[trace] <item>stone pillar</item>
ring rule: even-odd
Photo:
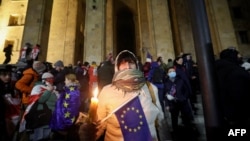
[[[21,46],[24,46],[26,42],[28,42],[34,45],[35,44],[40,44],[41,42],[42,33],[43,29],[44,20],[45,6],[46,0],[29,0],[27,9],[25,23],[23,35]]]
[[[138,19],[138,25],[139,23],[138,29],[139,27],[139,31],[140,41],[139,39],[140,45],[139,43],[141,50],[142,48],[142,60],[144,61],[146,58],[146,53],[147,51],[152,55],[154,56],[155,53],[154,46],[152,43],[152,40],[150,39],[149,24],[148,13],[147,4],[148,2],[144,0],[137,0]],[[155,59],[154,57],[153,59]]]
[[[229,9],[227,0],[206,0],[207,12],[209,16],[208,19],[209,19],[209,23],[213,45],[215,52],[216,55],[222,50],[230,46],[233,46],[237,47],[237,42],[233,25]]]
[[[190,11],[187,5],[187,0],[180,0],[176,1],[176,0],[174,1],[177,14],[176,12],[176,17],[178,21],[178,25],[177,25],[179,30],[181,46],[182,50],[182,53],[191,53],[194,60],[196,60],[194,44],[194,41],[193,36],[191,23],[190,16]]]
[[[112,0],[107,0],[106,7],[106,24],[105,39],[106,43],[105,41],[105,46],[104,55],[108,54],[109,53],[113,53],[113,45],[114,41],[113,43],[114,37],[113,38],[114,34],[113,27],[114,20],[113,22],[114,17],[113,19],[114,13],[114,1]]]
[[[152,0],[146,0],[148,1],[149,11],[148,13],[150,13],[149,17],[150,25],[150,29],[152,42],[154,46],[155,49],[156,47],[156,57],[161,56],[163,57],[164,62],[168,62],[167,61],[168,58],[172,58],[174,59],[175,57],[173,45],[172,31],[171,29],[168,4],[165,0],[156,0],[150,1]]]
[[[179,55],[182,51],[181,42],[180,35],[179,26],[178,28],[179,23],[177,19],[177,14],[178,10],[177,10],[175,5],[176,0],[169,0],[168,2],[170,9],[170,13],[171,17],[172,17],[170,21],[171,21],[171,24],[173,36],[173,40],[175,52],[175,55]]]
[[[57,61],[57,60],[61,60],[63,61],[66,66],[70,63],[74,64],[76,62],[72,62],[74,61],[75,48],[76,34],[77,11],[78,5],[77,7],[78,1],[76,0],[54,0],[53,7],[51,25],[50,30],[49,41],[47,59],[48,61],[53,63]]]
[[[45,7],[43,23],[42,31],[41,36],[42,37],[40,42],[41,48],[41,53],[39,55],[39,60],[46,60],[47,56],[48,43],[49,41],[50,27],[52,11],[53,4],[53,0],[46,0]]]
[[[103,61],[102,55],[103,57],[104,53],[104,34],[105,36],[104,30],[105,10],[105,0],[98,0],[94,1],[90,0],[87,0],[86,3],[86,12],[85,27],[85,31],[84,54],[84,61],[86,61],[90,62],[95,61],[98,63],[102,61]]]

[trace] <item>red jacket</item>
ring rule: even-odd
[[[97,66],[90,66],[90,68],[88,70],[89,77],[89,81],[90,83],[97,82]]]

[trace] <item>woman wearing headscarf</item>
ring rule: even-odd
[[[98,100],[99,100],[97,112],[98,121],[98,125],[95,131],[92,123],[92,129],[90,125],[83,124],[80,128],[80,132],[79,132],[81,140],[95,140],[105,133],[104,140],[107,141],[124,141],[133,139],[134,140],[140,140],[155,141],[159,140],[157,134],[155,123],[159,124],[158,128],[160,132],[162,123],[164,118],[157,93],[157,89],[154,85],[150,84],[153,88],[153,96],[151,95],[145,79],[142,72],[139,70],[136,57],[133,53],[127,50],[124,50],[119,53],[116,58],[115,63],[115,73],[112,80],[112,84],[105,86],[101,91],[98,96]],[[89,136],[95,132],[95,137],[93,139]],[[155,97],[156,101],[155,103],[151,102],[153,97]],[[129,104],[133,103],[132,106]]]

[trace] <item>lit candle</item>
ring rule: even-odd
[[[93,122],[97,121],[97,113],[98,101],[97,97],[98,93],[98,88],[95,88],[94,92],[93,93],[94,96],[91,98],[91,104],[90,102],[89,113],[88,111],[89,115],[89,121],[90,123]]]

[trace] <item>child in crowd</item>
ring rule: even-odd
[[[61,92],[58,100],[57,101],[54,113],[53,113],[50,125],[51,129],[54,131],[53,138],[58,139],[57,137],[64,137],[69,133],[67,132],[71,132],[75,121],[76,120],[79,113],[80,103],[80,93],[79,89],[80,85],[77,79],[76,80],[76,75],[70,73],[65,76],[65,84],[64,91]]]

